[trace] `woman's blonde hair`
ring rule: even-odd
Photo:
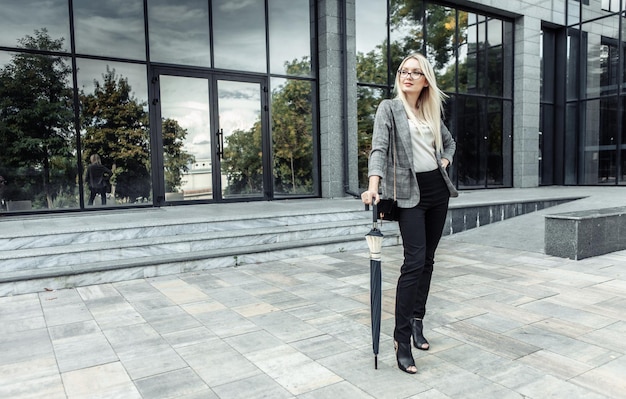
[[[100,165],[101,163],[101,159],[99,155],[97,154],[92,154],[90,157],[90,161],[92,164],[96,164]]]
[[[407,60],[414,59],[418,62],[421,72],[423,73],[428,85],[423,87],[416,105],[421,118],[426,121],[434,135],[435,141],[435,147],[437,151],[442,151],[441,123],[441,119],[444,112],[444,101],[448,96],[438,88],[434,71],[429,61],[421,53],[415,53],[408,56],[403,60],[398,68],[398,72],[402,69]],[[417,118],[412,111],[412,106],[408,103],[405,93],[401,89],[400,74],[396,73],[395,88],[397,97],[401,100],[405,108],[408,117],[417,124],[418,122]]]

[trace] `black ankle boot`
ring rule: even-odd
[[[413,318],[411,320],[412,334],[414,346],[418,349],[423,350],[428,350],[430,346],[429,347],[429,343],[423,335],[423,322],[421,319]]]
[[[410,367],[415,366],[415,363],[411,351],[411,347],[410,343],[401,343],[397,342],[394,342],[395,346],[397,362],[399,368],[403,371],[410,374],[415,374],[418,370],[409,370]]]

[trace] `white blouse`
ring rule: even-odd
[[[432,171],[438,168],[438,165],[435,153],[435,142],[434,135],[428,124],[419,120],[419,125],[409,118],[409,124],[411,135],[413,158],[413,168],[415,173],[426,172]]]

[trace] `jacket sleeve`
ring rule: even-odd
[[[442,151],[441,157],[448,159],[451,165],[456,151],[456,143],[448,129],[442,121],[441,124],[442,146],[443,146]]]
[[[375,175],[384,178],[386,173],[388,160],[387,161],[390,138],[393,127],[393,118],[390,100],[383,100],[379,105],[377,109],[374,124],[372,135],[372,143],[368,163],[368,177]]]

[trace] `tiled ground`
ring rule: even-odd
[[[578,261],[549,257],[542,254],[461,241],[452,236],[442,239],[425,323],[432,350],[425,352],[413,350],[420,373],[411,376],[396,369],[392,343],[394,290],[401,258],[401,247],[383,249],[383,318],[378,371],[373,368],[369,308],[369,261],[367,252],[348,252],[145,280],[139,280],[0,298],[0,398],[206,398],[300,398],[304,399],[337,398],[500,398],[626,398],[626,251]]]

